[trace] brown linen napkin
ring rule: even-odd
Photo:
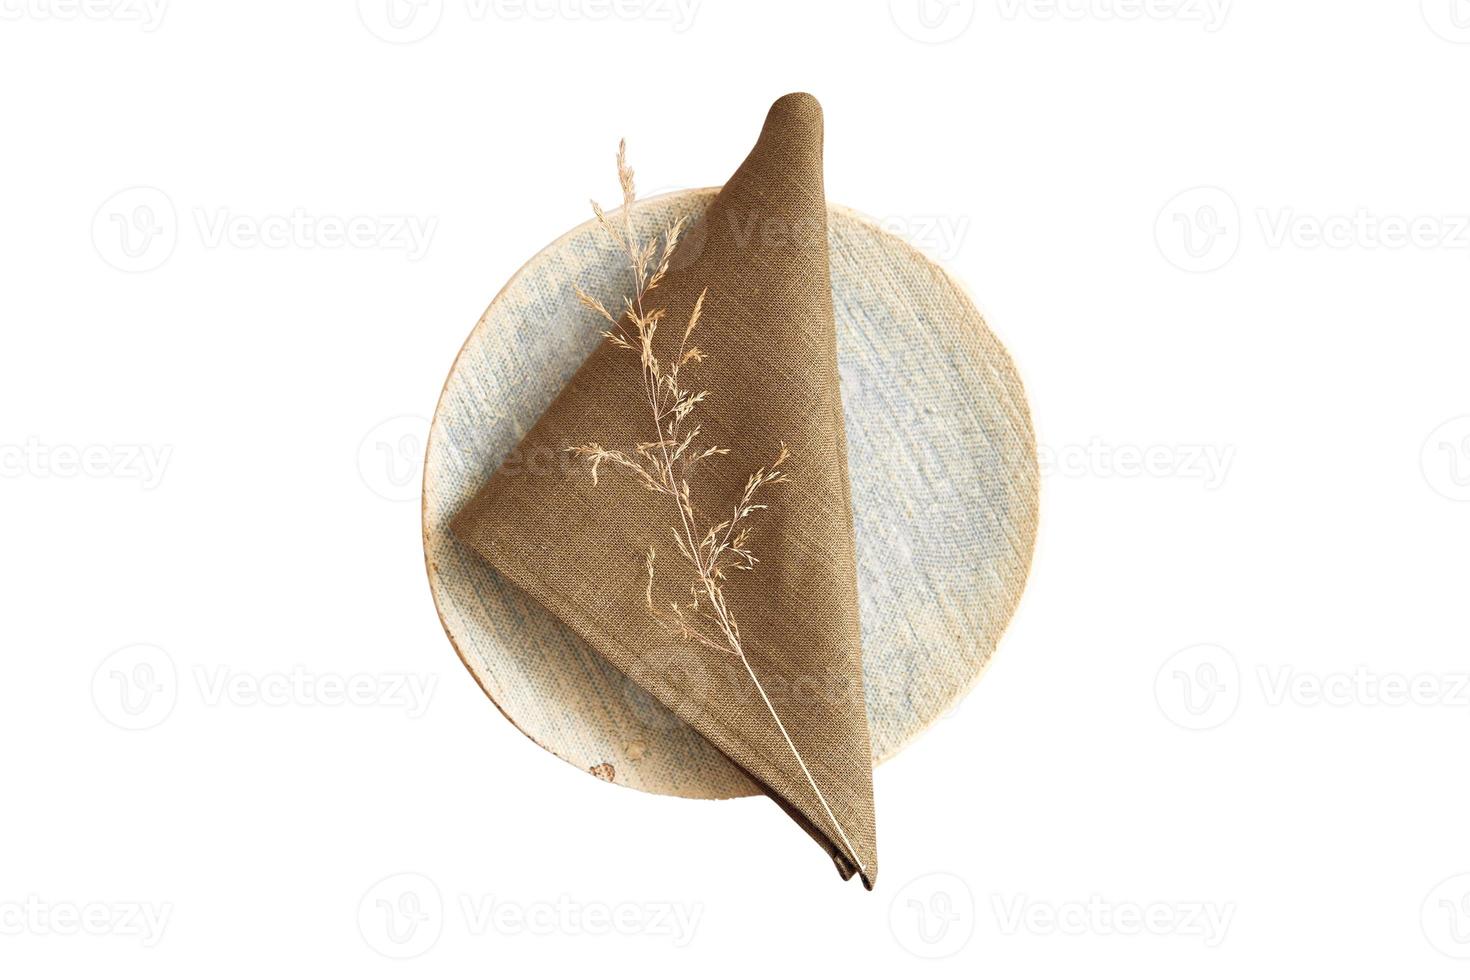
[[[753,777],[831,855],[844,879],[857,872],[870,890],[877,874],[871,756],[863,693],[853,530],[828,263],[820,106],[812,96],[795,92],[774,103],[755,147],[674,253],[670,273],[648,297],[669,312],[657,342],[669,341],[672,356],[698,295],[707,290],[697,331],[707,361],[686,368],[710,394],[700,406],[701,442],[729,448],[730,454],[702,463],[692,505],[702,515],[726,515],[744,492],[747,477],[789,447],[788,483],[763,490],[769,509],[754,516],[752,547],[760,562],[724,582],[725,599],[738,621],[746,662],[672,633],[653,619],[645,603],[646,553],[652,544],[657,589],[686,589],[654,600],[688,600],[689,568],[673,545],[669,528],[680,519],[672,498],[650,492],[614,466],[603,466],[597,486],[564,450],[593,441],[612,449],[654,440],[637,358],[605,344],[595,349],[510,459],[561,458],[567,466],[503,466],[451,523],[455,535],[562,620],[611,663],[672,710]]]

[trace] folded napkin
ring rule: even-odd
[[[648,607],[690,601],[690,567],[670,536],[681,517],[673,497],[651,492],[617,466],[603,465],[596,484],[565,450],[590,443],[629,449],[654,439],[638,357],[607,343],[596,348],[524,439],[512,459],[565,458],[568,466],[503,466],[451,522],[457,537],[586,640],[593,649],[682,718],[748,774],[830,854],[844,879],[857,873],[871,890],[877,872],[871,754],[863,692],[852,516],[828,262],[820,106],[812,96],[796,92],[775,102],[752,151],[673,253],[669,272],[648,299],[668,312],[656,340],[661,359],[676,358],[684,328],[702,294],[696,341],[705,359],[684,369],[708,395],[699,405],[700,443],[730,450],[701,463],[691,502],[703,528],[720,520],[742,501],[748,477],[787,451],[786,482],[762,488],[760,500],[770,507],[749,516],[750,549],[760,560],[722,581],[724,601],[738,622],[740,657],[669,629]]]

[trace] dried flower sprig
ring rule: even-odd
[[[684,382],[684,368],[707,359],[703,350],[689,344],[699,326],[708,290],[700,291],[672,357],[660,358],[655,339],[668,311],[649,302],[651,293],[663,282],[685,223],[681,217],[662,235],[641,242],[630,220],[636,196],[633,170],[627,164],[625,142],[619,142],[617,169],[622,198],[620,221],[610,219],[596,201],[590,202],[598,222],[627,258],[633,277],[633,293],[622,299],[620,316],[579,287],[574,287],[578,301],[608,324],[600,331],[607,344],[638,357],[653,439],[627,450],[610,450],[595,442],[567,448],[570,454],[589,463],[591,480],[597,485],[601,463],[628,473],[642,488],[670,498],[679,522],[668,529],[679,553],[689,565],[688,602],[667,602],[667,610],[655,598],[655,548],[650,544],[645,555],[644,601],[652,617],[672,633],[740,661],[831,822],[864,873],[866,869],[791,738],[746,655],[736,618],[728,605],[722,586],[728,572],[752,570],[758,560],[752,549],[750,519],[769,506],[762,497],[769,488],[790,482],[783,466],[791,455],[783,442],[771,464],[749,475],[742,495],[724,519],[707,525],[694,501],[699,464],[730,454],[728,448],[701,443],[698,424],[685,425],[711,393]]]

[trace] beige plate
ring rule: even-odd
[[[1037,472],[1034,439],[1022,386],[1009,357],[960,287],[920,252],[850,209],[829,207],[829,245],[851,479],[861,604],[865,695],[876,763],[891,757],[956,704],[982,673],[1020,597],[1031,558],[1037,518]],[[710,744],[617,672],[547,612],[506,583],[448,533],[448,521],[511,452],[598,341],[598,322],[574,301],[573,283],[609,300],[630,290],[625,262],[591,220],[550,244],[512,277],[478,322],[450,371],[431,425],[424,476],[423,533],[430,584],[443,626],[462,660],[494,703],[535,743],[600,778],[652,792],[700,799],[755,794],[753,784]],[[637,204],[634,219],[644,236],[658,231],[680,215],[701,215],[717,189],[678,191]],[[517,466],[564,466],[563,459],[515,459]],[[692,237],[679,246],[683,256],[700,244]]]

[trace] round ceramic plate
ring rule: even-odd
[[[1022,386],[1009,357],[960,287],[922,253],[851,209],[828,207],[830,262],[848,449],[861,608],[865,697],[875,763],[890,758],[957,703],[982,674],[1022,592],[1034,545],[1038,488],[1035,443]],[[516,272],[480,319],[449,372],[430,430],[424,475],[423,534],[430,585],[442,623],[455,649],[487,695],[518,728],[548,751],[600,778],[647,791],[696,798],[726,798],[759,792],[746,776],[698,734],[625,678],[541,607],[507,583],[449,533],[448,524],[519,442],[600,339],[598,321],[575,301],[573,284],[609,300],[631,290],[625,259],[591,220],[555,241]],[[718,189],[675,192],[635,204],[634,221],[643,237],[658,233],[679,216],[700,217]],[[699,247],[697,232],[679,246],[685,257]]]

